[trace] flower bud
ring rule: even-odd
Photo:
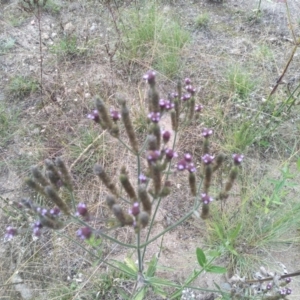
[[[163,141],[165,144],[169,142],[171,135],[170,131],[163,131],[162,136]]]

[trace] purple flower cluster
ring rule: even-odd
[[[89,239],[91,237],[92,233],[92,232],[91,228],[87,227],[84,227],[76,231],[78,237],[81,239]]]
[[[87,115],[87,119],[88,118],[96,122],[96,123],[100,123],[100,119],[98,110],[94,110],[89,114]]]
[[[155,162],[160,158],[161,152],[158,150],[150,150],[152,151],[148,151],[147,155],[147,159],[149,163],[151,163]]]
[[[148,114],[148,118],[154,123],[158,123],[160,120],[160,116],[161,118],[160,112],[152,112]]]
[[[186,170],[187,170],[191,173],[192,173],[196,172],[196,168],[193,162],[192,161],[192,155],[190,153],[186,153],[185,155],[184,153],[184,158],[180,160],[177,164],[177,170],[181,171]]]
[[[161,109],[162,110],[166,110],[168,111],[174,108],[175,106],[175,105],[172,101],[168,100],[160,99],[159,101],[159,105]]]
[[[240,154],[233,154],[232,157],[235,165],[240,165],[242,162],[244,158],[244,155]]]
[[[151,85],[154,84],[155,84],[155,80],[156,74],[153,70],[149,70],[143,77],[143,79],[147,81],[147,83]]]
[[[169,131],[163,131],[162,134],[162,138],[164,143],[168,143],[170,139],[171,135],[171,132]]]
[[[110,112],[110,114],[114,122],[116,122],[120,120],[121,119],[121,115],[120,112],[111,109]]]
[[[209,194],[204,193],[202,194],[201,195],[201,199],[203,203],[204,204],[208,204],[213,201],[213,198],[208,195]]]
[[[171,149],[167,148],[166,150],[165,148],[165,154],[167,159],[170,160],[174,157],[178,157],[178,154]]]
[[[136,202],[132,205],[131,209],[128,210],[130,211],[128,211],[131,216],[132,214],[135,218],[138,214],[139,216],[140,210],[139,204],[140,203]]]
[[[17,235],[17,229],[10,226],[9,225],[6,229],[5,240],[6,238],[9,242],[9,240],[13,239],[13,237]]]
[[[215,157],[208,154],[204,154],[201,158],[203,163],[206,165],[208,165],[212,163]]]
[[[213,134],[213,130],[212,129],[204,128],[202,130],[202,135],[204,138],[208,138],[209,137]]]

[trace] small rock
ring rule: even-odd
[[[75,31],[75,26],[71,23],[73,22],[71,22],[67,23],[64,27],[64,32],[66,35],[70,35],[71,34]]]
[[[49,35],[48,34],[44,32],[45,33],[42,33],[41,37],[42,35],[42,39],[47,40],[49,39]]]
[[[57,33],[53,32],[51,35],[52,38],[55,38],[57,35]]]

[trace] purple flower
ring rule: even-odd
[[[167,111],[173,109],[175,106],[175,104],[169,100],[166,100],[165,104],[165,108]]]
[[[139,203],[137,202],[135,202],[132,207],[133,208],[129,209],[129,214],[134,215],[132,216],[137,216],[140,212]]]
[[[170,160],[174,157],[177,157],[178,156],[176,152],[175,153],[172,149],[166,148],[168,149],[165,149],[166,158],[169,160]]]
[[[159,150],[157,150],[151,151],[153,150],[149,151],[148,150],[147,157],[148,162],[151,162],[149,163],[157,161],[160,157],[160,153],[161,154]]]
[[[194,95],[196,91],[196,89],[191,85],[187,85],[185,88],[187,92],[191,94],[192,95]]]
[[[186,153],[185,155],[184,153],[184,158],[186,162],[190,163],[192,160],[192,155],[190,153]]]
[[[178,93],[176,93],[172,92],[170,95],[171,98],[173,99],[178,98]]]
[[[8,241],[12,239],[13,237],[17,235],[17,229],[14,228],[10,226],[9,225],[6,229],[6,232],[5,237]]]
[[[191,83],[191,79],[189,78],[185,78],[184,82],[185,82],[186,85],[190,85]]]
[[[143,79],[147,81],[150,85],[154,84],[155,82],[156,73],[154,71],[150,70],[143,76]]]
[[[77,207],[77,211],[76,214],[77,216],[81,216],[85,217],[88,216],[88,212],[86,204],[82,203],[79,203]]]
[[[283,290],[282,288],[279,292],[280,295],[286,295],[287,291],[284,287]]]
[[[140,174],[139,177],[140,184],[141,183],[146,183],[147,182],[147,178],[144,174]]]
[[[157,123],[160,121],[160,112],[152,112],[148,114],[148,117],[152,122]]]
[[[121,119],[121,115],[118,111],[114,110],[110,110],[110,114],[114,122],[115,120],[115,122]]]
[[[214,159],[214,156],[208,155],[210,154],[206,154],[201,157],[203,163],[207,165],[212,163]]]
[[[40,221],[36,221],[33,225],[33,232],[34,236],[39,237],[40,237],[42,232],[41,229],[43,226],[41,222]]]
[[[48,212],[54,217],[56,217],[60,215],[60,209],[57,207],[55,207],[53,208]]]
[[[48,210],[44,208],[40,210],[42,211],[39,213],[43,216],[46,216],[48,214]]]
[[[182,171],[186,169],[187,167],[187,163],[185,159],[180,160],[177,164],[177,170]]]
[[[82,239],[88,239],[90,238],[92,234],[92,230],[88,227],[84,227],[80,229],[77,232],[77,236]]]
[[[208,195],[204,193],[202,195],[201,193],[201,198],[204,204],[208,204],[213,201],[213,198]]]
[[[213,133],[213,130],[212,129],[204,128],[202,130],[202,136],[206,138],[210,137]]]
[[[159,105],[162,110],[164,109],[166,104],[166,100],[162,99],[159,100]]]
[[[292,291],[290,288],[286,288],[286,294],[289,295],[293,292]]]
[[[196,168],[194,164],[195,163],[189,163],[187,166],[187,170],[191,173],[192,173],[196,172]]]
[[[98,110],[93,110],[93,112],[87,115],[87,119],[88,118],[95,121],[97,123],[101,122],[100,121],[99,113]]]
[[[267,290],[271,290],[272,288],[272,283],[268,283],[266,287]]]
[[[191,98],[191,94],[184,94],[181,98],[182,101],[186,101],[190,99]]]
[[[240,165],[242,163],[244,156],[245,155],[239,154],[233,154],[232,157],[235,165]]]
[[[203,105],[199,104],[198,104],[196,105],[195,106],[195,112],[201,112],[203,109]]]
[[[287,277],[285,280],[285,281],[287,284],[291,282],[292,281],[291,277]]]
[[[171,135],[170,131],[163,131],[162,136],[163,142],[166,143],[170,140]]]

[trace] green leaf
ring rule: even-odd
[[[142,287],[134,297],[133,299],[136,300],[143,300],[145,296],[146,288],[144,287],[143,289]]]
[[[93,234],[90,238],[85,240],[86,243],[93,247],[97,247],[98,246],[102,243],[102,239],[100,238],[96,238]]]
[[[113,260],[112,260],[114,263],[120,270],[121,271],[125,273],[131,277],[136,279],[137,275],[137,272],[136,272],[129,267],[124,263],[119,261]]]
[[[218,266],[217,266],[211,265],[213,266],[208,266],[206,267],[206,271],[212,273],[222,274],[226,273],[227,269],[226,271],[226,268]]]
[[[154,254],[150,262],[149,263],[148,268],[145,275],[147,276],[145,277],[152,277],[154,276],[156,271],[156,267],[158,259],[156,255],[157,254]]]
[[[201,267],[204,267],[207,262],[206,256],[205,255],[202,249],[201,249],[197,247],[196,252],[198,262]]]
[[[134,261],[130,258],[128,257],[127,256],[124,260],[126,265],[132,270],[136,273],[138,272],[138,268]]]
[[[166,299],[167,295],[167,294],[160,286],[159,288],[156,284],[156,286],[153,286],[153,289],[156,294],[160,296],[164,299]]]
[[[155,277],[151,277],[146,280],[149,284],[150,284],[154,286],[174,286],[174,283],[173,282],[163,278]]]

